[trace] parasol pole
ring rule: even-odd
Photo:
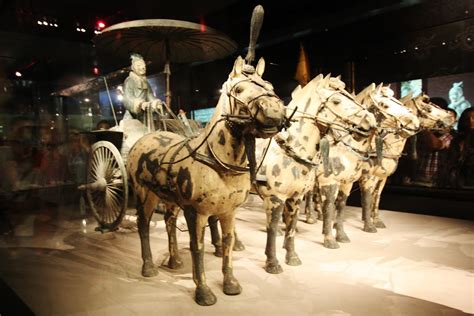
[[[106,77],[104,76],[103,78],[105,85],[109,101],[113,115],[115,123],[115,126],[119,125],[118,124],[114,108],[113,104],[109,90]]]
[[[251,19],[250,34],[250,38],[249,43],[248,52],[245,58],[247,64],[251,64],[255,58],[255,49],[256,43],[263,23],[264,13],[264,8],[260,5],[258,5],[254,8]]]
[[[171,107],[171,101],[170,80],[171,73],[170,66],[170,53],[169,40],[165,38],[165,58],[166,62],[164,68],[164,72],[166,76],[166,95],[165,93],[166,101],[166,105],[167,107]]]

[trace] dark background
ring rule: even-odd
[[[7,86],[22,86],[14,75],[15,71],[22,71],[22,84],[34,88],[34,93],[25,98],[45,95],[93,77],[92,68],[97,66],[103,75],[129,64],[128,60],[112,64],[92,46],[93,30],[98,19],[110,25],[128,20],[151,18],[168,18],[203,23],[224,33],[237,42],[238,50],[234,55],[222,60],[198,65],[172,65],[173,108],[183,107],[187,110],[215,105],[217,91],[227,76],[237,54],[244,55],[248,44],[250,17],[254,6],[261,3],[265,9],[265,16],[256,57],[264,56],[267,62],[265,78],[273,83],[280,96],[288,97],[297,83],[293,80],[301,42],[304,46],[309,58],[312,76],[322,73],[341,74],[345,82],[352,88],[350,72],[352,63],[355,71],[355,90],[358,91],[372,82],[394,82],[408,79],[433,77],[474,71],[473,59],[474,25],[474,2],[470,0],[445,1],[401,0],[357,1],[339,0],[323,2],[303,0],[290,2],[267,1],[206,0],[197,2],[179,1],[142,1],[138,3],[130,1],[101,2],[95,1],[50,1],[0,0],[0,80]],[[39,26],[37,21],[44,18],[58,24],[58,28]],[[163,67],[152,63],[151,71],[158,73]],[[88,32],[80,33],[75,30],[77,26],[84,27]]]
[[[221,60],[204,63],[173,65],[172,88],[173,98],[172,109],[182,108],[188,111],[215,106],[221,85],[226,79],[237,55],[245,56],[249,38],[250,16],[255,5],[262,4],[265,10],[265,18],[258,43],[257,58],[264,56],[267,65],[264,78],[274,84],[277,93],[286,100],[297,84],[294,78],[301,43],[305,47],[309,60],[312,78],[319,73],[341,75],[350,90],[359,91],[370,83],[395,82],[420,78],[425,79],[423,86],[438,96],[446,98],[453,77],[474,72],[474,0],[381,0],[359,1],[340,0],[324,1],[304,0],[287,2],[277,1],[202,0],[198,2],[177,0],[171,1],[100,1],[80,0],[64,1],[0,0],[0,115],[23,115],[37,111],[41,107],[54,112],[59,108],[57,98],[50,97],[51,93],[94,78],[93,68],[97,66],[102,76],[128,65],[130,60],[112,62],[96,50],[92,42],[97,21],[102,20],[109,26],[123,21],[139,19],[176,19],[205,24],[226,34],[238,44],[238,51],[233,55]],[[392,186],[386,189],[380,207],[397,210],[408,210],[455,217],[471,218],[474,205],[472,190],[449,190]],[[82,115],[74,101],[64,100],[64,109],[70,114]],[[163,82],[162,65],[151,62],[149,72]],[[36,21],[45,19],[59,27],[40,26]],[[474,93],[468,84],[464,90],[467,97]],[[118,76],[112,84],[122,83],[127,73],[122,77]],[[86,32],[76,32],[77,27],[85,28]],[[16,71],[23,73],[21,79],[15,76]],[[428,82],[426,78],[440,78]]]

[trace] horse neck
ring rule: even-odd
[[[314,121],[320,105],[308,99],[309,100],[305,100],[302,110],[299,106],[298,111],[294,116],[295,121],[287,130],[287,136],[286,141],[287,145],[291,147],[297,155],[304,158],[311,159],[316,155],[317,150],[316,148],[320,140],[320,132]],[[288,106],[287,112],[287,116],[291,115],[296,105],[293,99]]]
[[[215,157],[226,164],[238,166],[244,166],[246,163],[246,156],[244,143],[242,137],[238,137],[233,135],[232,131],[226,121],[221,119],[223,114],[229,114],[230,108],[229,99],[226,93],[222,93],[220,97],[214,113],[203,132],[198,138],[199,144],[206,136],[209,149]]]
[[[383,140],[383,154],[387,154],[391,156],[399,156],[402,154],[407,138],[396,134],[396,133],[391,132],[387,134],[386,134]],[[375,137],[374,137],[371,143],[371,150],[375,152],[376,148]]]

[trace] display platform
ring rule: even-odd
[[[245,244],[246,250],[234,253],[234,273],[243,288],[242,295],[226,296],[222,291],[221,259],[213,256],[210,233],[206,232],[206,249],[205,262],[208,283],[218,298],[217,304],[209,307],[200,307],[193,300],[195,286],[192,279],[188,233],[177,231],[184,267],[176,272],[161,266],[167,256],[167,237],[162,217],[156,213],[152,219],[151,245],[155,261],[160,266],[158,276],[149,279],[141,276],[141,263],[140,244],[132,209],[127,215],[119,231],[104,234],[95,231],[95,220],[86,214],[80,215],[79,207],[45,207],[35,213],[20,211],[6,214],[13,227],[12,234],[0,237],[0,270],[2,297],[0,315],[26,314],[27,309],[37,315],[307,315],[460,315],[474,312],[474,222],[470,221],[388,211],[382,213],[388,228],[373,234],[363,232],[359,208],[348,207],[346,230],[352,241],[335,250],[326,249],[322,246],[321,221],[313,226],[300,221],[295,247],[303,263],[296,267],[284,265],[285,250],[278,247],[278,256],[284,270],[283,274],[273,275],[264,272],[265,218],[261,200],[253,195],[250,200],[237,211],[237,227],[240,238]],[[183,216],[178,224],[181,229],[186,229]],[[278,237],[277,242],[282,245],[283,237]]]

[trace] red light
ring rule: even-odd
[[[94,75],[97,75],[95,76],[99,75],[99,68],[98,67],[94,67],[93,70]]]
[[[105,22],[104,22],[100,20],[97,22],[97,26],[100,30],[101,29],[105,28],[106,25]]]
[[[202,32],[206,32],[206,27],[204,17],[201,16],[200,19],[200,31]]]

